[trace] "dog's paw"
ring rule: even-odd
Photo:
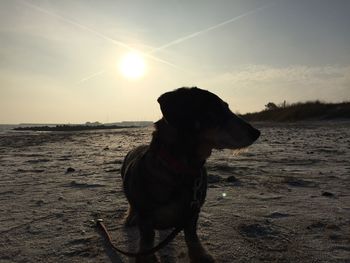
[[[209,254],[206,253],[206,254],[201,255],[201,256],[198,262],[207,263],[215,263],[215,259]]]
[[[200,253],[192,254],[190,256],[190,262],[193,263],[214,263],[216,262],[214,258],[209,254],[206,252],[202,252],[204,253]]]
[[[149,255],[151,256],[146,256],[138,257],[136,258],[135,263],[160,263],[160,262],[156,255]]]

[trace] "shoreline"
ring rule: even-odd
[[[94,126],[84,125],[58,125],[54,126],[37,126],[17,127],[16,127],[11,130],[20,131],[75,131],[96,130],[101,130],[118,129],[137,128],[141,128],[141,126],[129,126],[109,125],[98,125]]]

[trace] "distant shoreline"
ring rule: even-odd
[[[328,103],[317,101],[312,101],[310,102],[288,104],[285,102],[277,105],[271,102],[267,104],[265,109],[259,112],[248,113],[242,114],[238,114],[239,116],[247,121],[258,122],[278,122],[321,121],[350,121],[350,102],[334,103]],[[153,125],[153,122],[149,121],[125,121],[121,122],[104,124],[97,122],[92,123],[88,122],[84,124],[38,124],[32,123],[10,124],[0,124],[2,126],[13,126],[12,130],[25,131],[25,130],[32,131],[75,131],[88,130],[111,129],[134,128],[149,126]]]
[[[17,127],[13,128],[13,130],[20,131],[76,131],[95,130],[116,129],[133,128],[138,128],[143,126],[129,126],[109,125],[57,125],[55,126],[37,126]]]

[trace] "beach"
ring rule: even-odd
[[[317,122],[278,123],[259,123],[253,124],[263,132],[258,141],[247,149],[237,152],[226,150],[214,152],[207,162],[209,178],[208,195],[200,216],[198,232],[203,243],[218,262],[325,262],[350,263],[350,121],[321,121]],[[127,152],[135,146],[149,143],[153,127],[112,130],[102,130],[66,132],[45,132],[2,130],[0,134],[0,262],[134,262],[124,256],[112,253],[106,248],[103,238],[94,226],[93,219],[102,218],[110,232],[115,245],[126,250],[136,251],[138,242],[137,228],[126,228],[122,223],[128,205],[123,193],[120,170],[123,159]],[[162,262],[189,262],[183,235],[181,232],[168,246],[157,253]],[[156,243],[164,239],[169,231],[162,231],[156,235]]]

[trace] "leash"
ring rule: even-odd
[[[170,242],[184,229],[185,223],[178,226],[162,241],[154,247],[150,249],[138,252],[133,252],[125,251],[117,247],[113,244],[112,239],[106,227],[103,222],[103,219],[96,219],[96,227],[104,236],[109,246],[114,250],[126,256],[131,257],[135,257],[135,258],[152,254],[163,248]],[[190,206],[191,210],[188,216],[187,215],[187,220],[190,220],[195,214],[199,212],[200,208],[200,202],[199,198],[201,197],[202,193],[200,190],[203,182],[203,171],[201,171],[199,177],[194,180],[193,189],[193,197],[191,203],[190,201]]]
[[[103,219],[97,219],[96,222],[96,227],[102,232],[106,239],[110,247],[114,250],[126,256],[131,257],[136,257],[150,255],[163,248],[171,241],[177,236],[177,234],[183,230],[184,226],[182,225],[176,228],[161,242],[156,246],[150,249],[138,252],[133,252],[125,251],[115,246],[112,241],[111,237],[107,229],[103,223]]]
[[[102,219],[96,219],[96,228],[101,231],[105,238],[109,246],[114,250],[126,256],[135,258],[152,254],[163,248],[170,242],[184,229],[186,221],[191,219],[195,214],[199,213],[200,209],[200,199],[202,196],[203,192],[201,191],[203,182],[204,174],[202,168],[200,171],[200,175],[194,179],[192,188],[193,194],[192,199],[190,203],[190,212],[188,213],[187,220],[185,220],[183,224],[181,224],[174,229],[166,238],[157,245],[150,249],[138,252],[133,252],[125,251],[117,247],[113,244],[112,239]],[[161,157],[176,170],[187,173],[195,173],[195,170],[187,167],[183,164],[175,159],[161,147],[160,152]]]

